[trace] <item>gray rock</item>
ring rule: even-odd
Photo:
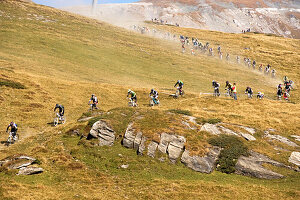
[[[147,138],[143,136],[140,143],[139,147],[137,151],[138,155],[143,155],[143,153],[146,147],[145,148],[145,143],[147,140]]]
[[[221,133],[217,126],[213,124],[206,123],[201,127],[200,131],[205,131],[210,133],[214,135],[220,135]]]
[[[244,133],[240,132],[239,134],[248,141],[254,141],[257,139],[255,137],[250,134],[246,133]]]
[[[94,123],[90,131],[89,135],[95,138],[98,138],[99,142],[98,146],[110,146],[114,144],[115,138],[115,133],[113,130],[105,121],[101,120],[99,121]]]
[[[298,166],[299,168],[300,166],[300,152],[292,152],[290,157],[289,158],[288,162],[289,160],[289,162],[294,164]]]
[[[233,131],[229,129],[224,127],[225,126],[218,126],[224,134],[231,135],[240,136],[238,134]]]
[[[205,173],[210,173],[214,170],[216,163],[217,160],[221,150],[219,147],[213,147],[207,155],[203,157],[195,156],[190,156],[188,150],[185,150],[183,154],[182,153],[181,162],[183,163],[188,167],[194,170],[195,171]]]
[[[172,141],[170,142],[168,146],[167,151],[169,158],[172,163],[175,163],[182,153],[182,152],[184,148],[185,142],[186,144],[186,139],[182,136],[174,136]]]
[[[167,153],[167,149],[170,142],[174,140],[177,137],[174,135],[169,134],[165,133],[162,133],[160,137],[160,142],[158,146],[158,150],[163,153]]]
[[[153,141],[148,145],[148,150],[147,155],[153,158],[155,157],[155,153],[158,146],[158,143],[157,143]]]
[[[140,132],[139,131],[136,135],[136,136],[133,143],[133,148],[136,150],[138,150],[142,139],[142,133]]]
[[[255,152],[251,152],[249,157],[241,156],[238,160],[235,167],[236,171],[235,173],[238,174],[248,176],[265,179],[276,179],[283,178],[283,175],[277,173],[267,169],[262,166],[263,163],[271,164],[278,167],[285,167],[290,168],[288,167],[283,164],[273,160],[264,155]]]
[[[25,168],[21,168],[18,173],[17,175],[30,175],[42,173],[44,170],[42,168],[34,167],[23,167]]]
[[[242,126],[241,125],[238,127],[242,128],[248,132],[253,135],[254,134],[256,133],[255,129],[253,128]]]
[[[36,161],[36,159],[28,156],[22,155],[20,156],[14,156],[8,157],[0,161],[0,166],[5,165],[6,165],[7,168],[12,169],[18,169],[29,166],[30,165],[35,161]]]
[[[128,164],[126,165],[121,165],[121,168],[126,169],[130,166]]]
[[[133,148],[134,144],[135,136],[135,129],[133,127],[133,123],[129,124],[126,131],[124,135],[123,142],[123,146],[124,146],[128,148]]]
[[[272,140],[276,140],[288,145],[292,147],[299,147],[297,144],[291,141],[285,137],[284,137],[280,135],[274,135],[270,134],[267,132],[265,132],[265,137],[270,139]]]

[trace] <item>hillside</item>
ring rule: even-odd
[[[257,141],[248,141],[239,137],[245,147],[293,168],[298,167],[288,161],[292,151],[299,151],[300,142],[291,136],[300,136],[299,117],[299,91],[296,87],[291,93],[290,102],[276,100],[276,87],[281,81],[283,75],[288,75],[298,86],[299,80],[299,40],[260,34],[232,34],[149,24],[159,30],[195,37],[202,41],[209,41],[214,48],[221,43],[223,49],[233,54],[255,57],[265,64],[269,63],[277,69],[279,76],[274,79],[244,67],[200,54],[196,56],[181,53],[179,42],[159,39],[112,26],[102,22],[47,7],[15,0],[2,0],[0,4],[0,106],[0,134],[0,161],[8,156],[24,154],[37,158],[37,165],[45,169],[43,173],[31,176],[16,176],[17,171],[0,167],[0,199],[128,199],[194,199],[201,198],[222,199],[226,198],[263,199],[296,199],[300,198],[299,187],[299,172],[267,164],[263,165],[268,169],[283,175],[282,179],[266,180],[215,171],[209,174],[192,171],[178,160],[174,164],[169,161],[167,156],[157,153],[163,157],[163,161],[145,156],[138,156],[134,150],[125,148],[121,144],[124,139],[130,123],[134,123],[133,127],[150,140],[158,142],[161,133],[165,132],[184,137],[187,141],[184,146],[194,155],[204,156],[213,145],[208,141],[216,136],[202,129],[205,124],[215,122],[236,132],[241,131],[241,126],[250,127],[256,130],[254,136]],[[96,139],[86,140],[94,123],[101,119],[110,124],[115,133],[116,139],[112,147],[102,147],[95,145]],[[198,94],[212,92],[211,80],[220,81],[222,93],[226,79],[237,83],[239,96],[238,102],[222,95],[220,98]],[[20,141],[8,147],[4,146],[7,136],[5,129],[10,121],[15,121],[19,127]],[[52,127],[53,109],[56,103],[64,104],[66,110],[67,124]],[[275,129],[275,133],[292,141],[296,146],[291,146],[276,140],[269,140],[264,137],[264,130]],[[267,97],[263,100],[247,99],[243,93],[248,84],[256,91],[263,91]],[[179,79],[184,80],[186,96],[176,99],[168,96],[175,92],[174,84]],[[137,92],[139,108],[128,108],[126,96],[129,87]],[[99,97],[100,112],[88,113],[88,100],[93,92]],[[152,87],[158,90],[161,103],[159,107],[150,108],[148,95]],[[79,118],[91,117],[88,121],[78,122]],[[192,116],[196,123],[188,121]],[[251,47],[251,51],[244,50],[245,47]],[[121,165],[130,165],[126,170]]]
[[[219,31],[231,33],[239,33],[250,28],[251,32],[269,33],[291,38],[300,38],[300,17],[300,6],[299,1],[291,0],[245,0],[241,1],[233,0],[203,0],[199,1],[193,0],[165,0],[161,1],[151,0],[146,0],[135,3],[123,4],[110,4],[98,5],[92,14],[91,10],[91,6],[80,6],[65,8],[63,9],[71,12],[101,20],[123,27],[127,27],[134,24],[140,24],[144,21],[149,21],[156,18],[166,23],[174,25],[178,23],[181,27],[190,28],[196,28],[215,31]]]

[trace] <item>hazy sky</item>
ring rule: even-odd
[[[64,7],[78,5],[84,5],[89,4],[91,5],[93,0],[33,0],[33,2],[40,4],[49,6],[58,8],[60,7]],[[137,0],[98,0],[98,3],[129,3],[139,1]]]

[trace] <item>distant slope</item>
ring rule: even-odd
[[[145,0],[137,3],[125,4],[114,4],[98,5],[94,13],[91,13],[91,6],[81,6],[66,8],[64,10],[99,19],[121,26],[127,26],[131,24],[137,23],[154,18],[158,18],[173,24],[178,23],[180,26],[218,31],[237,33],[249,28],[253,31],[264,33],[270,33],[292,38],[300,38],[300,5],[299,1],[289,0],[245,0],[241,1],[233,0],[218,0],[214,1],[208,0],[164,0],[160,1],[152,0]]]

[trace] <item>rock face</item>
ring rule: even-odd
[[[298,166],[299,168],[300,166],[300,152],[292,152],[290,157],[289,158],[288,162],[289,160],[289,162],[294,164]]]
[[[286,167],[286,166],[276,161],[272,160],[265,156],[261,154],[255,152],[251,152],[249,157],[241,156],[238,160],[235,167],[236,171],[236,175],[237,174],[248,176],[265,179],[276,179],[283,178],[283,175],[274,172],[263,167],[262,164],[266,163],[269,164],[280,167]]]
[[[29,166],[32,165],[36,160],[37,159],[27,156],[23,155],[19,156],[15,155],[15,156],[8,157],[0,161],[0,166],[9,169],[19,169],[19,171],[17,175],[30,175],[40,173],[42,173],[44,170],[41,168]]]
[[[133,127],[134,124],[132,122],[127,128],[126,133],[125,131],[124,137],[122,141],[123,146],[127,148],[131,148],[136,150],[137,152],[137,154],[142,155],[145,149],[145,143],[147,139],[147,138],[143,136],[142,132],[137,132],[136,134],[136,130]]]
[[[181,158],[181,162],[183,163],[188,167],[196,171],[204,173],[211,173],[215,168],[216,162],[220,153],[221,149],[218,147],[213,147],[207,155],[203,157],[195,156],[190,156],[188,150],[185,150]]]
[[[270,139],[272,140],[276,140],[288,145],[292,147],[299,147],[297,144],[291,141],[285,137],[278,135],[269,134],[268,130],[266,133],[265,131],[265,137]]]
[[[114,131],[105,121],[101,120],[99,121],[94,123],[91,129],[89,134],[88,139],[93,138],[98,138],[99,142],[98,146],[111,146],[114,144],[115,138],[115,133]]]
[[[255,137],[250,134],[246,133],[242,133],[241,131],[240,135],[248,141],[254,141],[257,139]]]
[[[148,145],[148,150],[147,155],[153,158],[155,157],[155,153],[158,146],[158,143],[157,143],[153,141]]]
[[[300,141],[300,136],[295,135],[291,135],[291,137],[295,138],[296,141]]]

